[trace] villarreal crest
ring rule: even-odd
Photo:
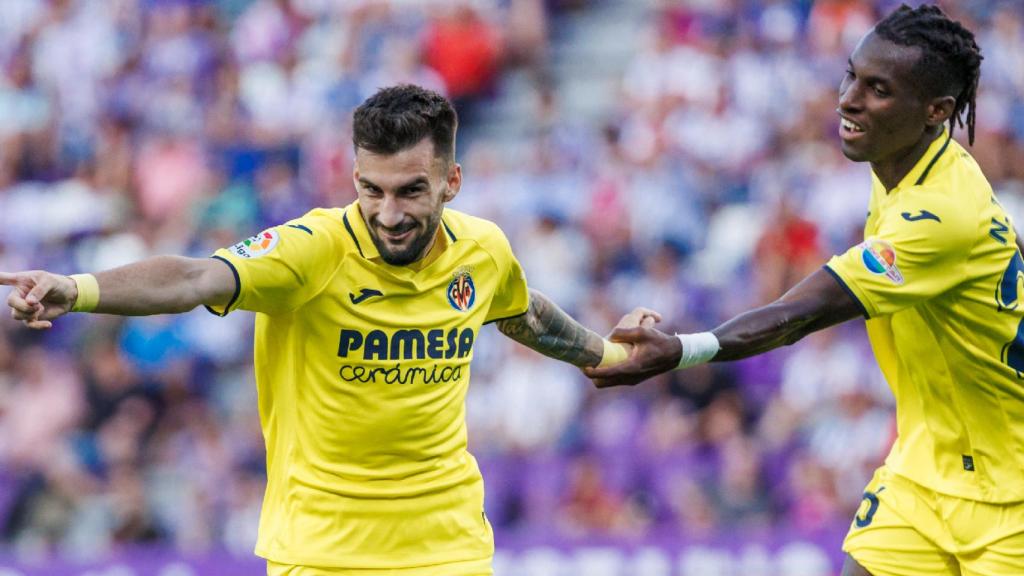
[[[455,309],[459,311],[467,311],[474,305],[476,293],[470,270],[463,268],[456,271],[447,289],[447,298],[450,305]]]

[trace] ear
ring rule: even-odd
[[[447,184],[448,184],[443,197],[444,202],[449,202],[454,199],[461,189],[462,178],[461,165],[453,162],[447,174]]]
[[[927,107],[926,114],[926,124],[930,127],[942,125],[952,117],[956,102],[955,98],[951,96],[943,96],[932,99]]]

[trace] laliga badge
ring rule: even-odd
[[[245,258],[258,258],[271,252],[278,244],[280,237],[276,231],[272,229],[268,229],[231,247],[230,251],[236,255]]]
[[[868,239],[860,245],[862,252],[862,262],[867,269],[874,274],[884,275],[896,285],[904,284],[904,278],[896,263],[897,259],[896,252],[892,245],[887,242],[876,239]]]

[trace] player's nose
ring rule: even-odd
[[[379,211],[377,217],[379,224],[385,227],[390,228],[396,227],[404,221],[405,215],[400,202],[393,195],[385,194],[379,205]]]
[[[856,82],[850,82],[841,87],[838,110],[851,113],[861,110],[861,104],[860,91]]]

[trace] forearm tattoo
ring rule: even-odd
[[[502,333],[528,347],[547,356],[579,366],[595,366],[601,361],[604,349],[603,339],[597,334],[581,325],[541,293],[531,290],[529,307],[526,313],[518,317],[497,321],[497,327]]]

